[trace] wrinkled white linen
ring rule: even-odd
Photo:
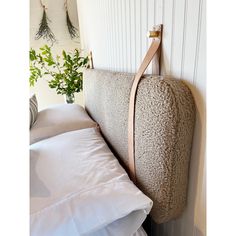
[[[132,183],[124,170],[120,165],[107,146],[96,127],[68,132],[52,137],[30,145],[30,161],[31,169],[30,176],[31,180],[30,185],[30,190],[31,199],[30,206],[31,214],[30,218],[31,222],[31,236],[65,236],[86,235],[101,236],[115,235],[124,236],[133,235],[139,228],[151,209],[152,205],[152,201],[146,196]]]
[[[144,227],[140,227],[137,232],[132,235],[133,236],[147,236],[147,234],[143,228]]]

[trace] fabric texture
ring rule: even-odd
[[[97,128],[88,128],[64,133],[35,143],[30,146],[30,222],[31,236],[63,236],[67,235],[71,236],[84,235],[97,236],[116,235],[123,236],[132,235],[138,230],[150,211],[152,206],[152,200],[146,196],[130,181],[126,172],[121,166],[108,147]]]
[[[29,125],[31,129],[32,126],[35,122],[37,118],[38,114],[38,106],[37,99],[35,94],[34,94],[30,97],[29,102],[29,113],[30,117],[29,118],[30,123]]]
[[[192,140],[195,121],[195,107],[193,98],[191,92],[185,84],[180,80],[157,76],[145,76],[140,83],[137,92],[135,110],[135,161],[137,180],[137,186],[148,196],[153,200],[154,204],[150,214],[155,222],[162,223],[178,217],[183,211],[186,204],[187,195],[189,160],[190,162]],[[89,69],[84,72],[84,85],[85,105],[86,109],[91,116],[99,125],[103,135],[114,153],[128,171],[128,149],[127,145],[128,141],[127,126],[129,98],[132,82],[135,75],[132,74]]]
[[[32,144],[43,139],[47,138],[66,132],[76,130],[93,127],[97,127],[97,123],[92,120],[88,115],[83,107],[77,104],[58,104],[60,105],[55,105],[41,111],[38,114],[37,120],[34,125],[31,129],[30,134],[30,144]]]

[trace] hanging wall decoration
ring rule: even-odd
[[[40,0],[41,5],[43,9],[43,14],[41,22],[39,25],[39,29],[37,33],[36,34],[35,39],[37,40],[41,38],[48,40],[46,41],[51,41],[52,45],[56,40],[55,35],[53,33],[50,28],[48,24],[48,20],[50,22],[49,18],[47,17],[46,10],[47,9],[45,5],[42,2],[42,0]]]
[[[63,5],[65,5],[66,13],[66,18],[68,30],[70,35],[71,39],[78,38],[79,38],[78,29],[75,27],[73,25],[70,19],[68,11],[68,7],[67,0],[65,0],[65,4]]]

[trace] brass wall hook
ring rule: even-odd
[[[161,24],[154,26],[153,29],[148,32],[148,37],[153,39],[153,41],[158,40],[160,41],[160,46],[156,54],[156,56],[154,56],[152,63],[152,73],[155,74],[161,75],[161,51],[162,45],[161,47],[162,37],[163,25]]]
[[[162,34],[162,24],[160,24],[158,25],[153,27],[153,29],[148,32],[147,36],[150,38],[160,38],[161,40]]]

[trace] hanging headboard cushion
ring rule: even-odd
[[[192,141],[195,119],[195,107],[193,98],[189,89],[182,81],[158,76],[147,76],[141,80],[137,92],[135,110],[135,161],[137,181],[137,186],[148,196],[153,200],[154,204],[150,214],[155,222],[162,223],[178,217],[182,212],[186,204],[188,180],[188,173]],[[128,167],[128,136],[127,129],[129,97],[134,74],[122,73],[105,71],[101,70],[90,69],[85,71],[84,76],[84,87],[85,105],[86,109],[90,115],[99,125],[102,133],[105,139],[117,157],[126,168]]]

